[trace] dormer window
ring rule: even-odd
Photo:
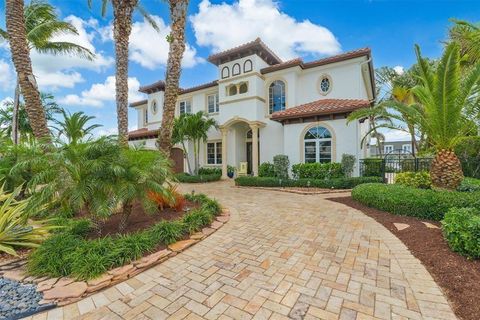
[[[230,75],[229,68],[226,66],[222,68],[222,72],[221,73],[222,79],[228,78]]]
[[[237,63],[233,65],[232,72],[232,76],[240,75],[241,71],[241,68],[239,64]]]
[[[251,72],[253,69],[253,64],[251,60],[246,60],[244,63],[244,73]]]
[[[187,113],[191,113],[191,102],[187,100],[183,101],[182,100],[179,104],[179,107],[180,115]]]

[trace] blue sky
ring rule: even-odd
[[[437,57],[442,53],[442,43],[450,26],[449,17],[477,21],[480,16],[480,6],[478,1],[413,1],[361,1],[285,0],[281,1],[263,0],[210,1],[204,0],[191,0],[187,30],[188,46],[181,81],[181,86],[188,87],[216,79],[216,68],[205,60],[210,54],[260,37],[285,60],[301,55],[307,61],[333,54],[368,46],[372,49],[375,67],[386,66],[399,66],[407,68],[415,61],[413,45],[418,42],[426,56]],[[64,38],[84,45],[95,51],[97,58],[93,63],[67,57],[50,57],[32,53],[35,73],[42,91],[53,93],[61,105],[72,112],[79,110],[97,117],[97,121],[104,126],[102,133],[114,133],[116,129],[116,117],[114,99],[114,58],[110,29],[112,16],[110,9],[106,17],[100,17],[100,0],[94,0],[94,9],[87,8],[87,0],[49,0],[58,10],[60,17],[75,24],[81,36]],[[135,88],[164,78],[166,58],[168,47],[165,41],[169,23],[168,8],[162,0],[142,0],[142,4],[156,19],[161,29],[159,34],[154,32],[141,16],[136,15],[131,42],[130,71],[131,101],[142,98]],[[7,46],[0,43],[0,101],[13,96],[14,73]],[[4,5],[0,10],[0,27],[5,28]],[[136,123],[135,113],[130,112],[130,123],[132,130]]]

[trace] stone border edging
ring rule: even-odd
[[[0,276],[20,282],[33,283],[37,285],[37,291],[43,293],[43,300],[40,301],[39,305],[49,305],[64,306],[78,301],[99,291],[127,280],[161,263],[211,235],[224,225],[230,218],[230,209],[223,208],[221,213],[217,216],[210,226],[202,229],[202,231],[190,235],[188,239],[179,241],[169,245],[166,249],[152,253],[128,264],[108,271],[95,279],[84,281],[77,281],[73,278],[65,277],[60,278],[34,277],[28,276],[23,268],[26,263],[26,259],[19,261],[13,261],[16,265],[10,269],[6,270],[0,270]]]
[[[305,190],[301,190],[301,188],[283,187],[285,188],[279,187],[265,187],[245,186],[234,186],[238,188],[253,189],[266,190],[283,192],[290,193],[305,195],[331,194],[340,193],[350,192],[353,190],[351,189],[323,189],[317,188],[319,189],[309,191]],[[305,188],[303,189],[307,189],[309,188]]]

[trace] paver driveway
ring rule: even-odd
[[[360,212],[340,204],[324,200],[329,196],[313,195],[300,195],[274,191],[236,188],[225,182],[202,185],[182,185],[184,191],[206,192],[231,209],[231,220],[213,235],[162,264],[131,279],[77,303],[49,311],[48,318],[72,319],[80,314],[83,319],[203,319],[372,319],[456,319],[440,290],[426,270],[407,250],[403,244],[382,226]]]

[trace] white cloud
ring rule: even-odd
[[[115,76],[108,76],[104,83],[96,83],[91,85],[90,89],[82,91],[80,95],[72,94],[67,95],[59,100],[59,102],[67,106],[75,105],[79,106],[102,107],[105,102],[115,101]],[[134,101],[142,99],[144,97],[137,92],[141,84],[136,77],[129,77],[128,81],[129,91],[129,100]]]
[[[113,127],[109,128],[100,128],[96,131],[94,135],[98,137],[103,136],[117,135],[118,133],[118,128],[116,127]]]
[[[381,133],[384,135],[385,139],[384,141],[387,142],[409,141],[411,141],[411,137],[409,133],[405,131],[399,130],[388,129],[386,130],[381,130]],[[377,138],[373,138],[369,141],[371,145],[376,145]]]
[[[130,60],[135,62],[148,69],[152,70],[160,66],[164,66],[167,64],[169,45],[166,39],[171,30],[169,26],[165,23],[163,19],[157,16],[151,16],[157,24],[159,31],[155,30],[148,21],[136,22],[132,24],[132,32],[130,38]],[[187,43],[182,62],[182,67],[189,68],[194,66],[199,63],[203,62],[203,59],[197,57],[196,49]],[[113,37],[112,26],[104,27],[99,31],[103,41],[112,41]]]
[[[86,69],[100,72],[113,65],[114,61],[112,57],[107,56],[102,52],[97,51],[93,43],[94,39],[101,36],[98,32],[98,23],[95,19],[84,20],[71,14],[63,20],[72,24],[78,30],[78,35],[72,34],[64,34],[55,36],[51,41],[66,41],[78,44],[88,49],[96,55],[95,59],[91,61],[78,57],[66,55],[59,55],[43,54],[34,50],[31,54],[32,62],[35,76],[40,87],[47,87],[56,88],[60,87],[73,88],[75,85],[85,81],[81,75],[76,69]]]
[[[0,60],[0,90],[9,90],[15,87],[15,79],[13,71],[10,64],[6,61],[4,60]]]
[[[208,0],[203,0],[199,5],[199,12],[190,17],[198,45],[211,46],[214,51],[220,51],[234,47],[253,40],[259,37],[275,52],[283,59],[290,59],[304,54],[325,55],[337,54],[340,50],[340,44],[332,33],[326,28],[313,23],[308,20],[298,21],[292,17],[280,11],[277,3],[273,0],[239,0],[230,5],[224,2],[220,4],[213,4]]]
[[[403,75],[404,71],[404,67],[402,66],[396,66],[392,69],[399,75]]]

